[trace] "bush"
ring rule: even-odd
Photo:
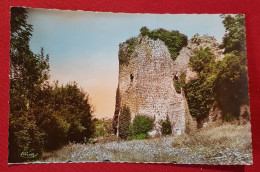
[[[163,123],[162,121],[162,134],[165,135],[170,135],[172,132],[171,128],[171,124],[169,120],[169,119],[168,115],[166,119]]]
[[[175,89],[177,93],[181,93],[181,88],[184,88],[185,86],[185,82],[186,74],[184,73],[182,73],[180,77],[180,80],[175,81],[174,84]]]
[[[125,50],[124,50],[120,48],[119,51],[119,60],[120,64],[127,65],[128,65],[130,59],[133,52],[134,52],[136,44],[136,38],[131,38],[126,41],[127,46]]]
[[[133,134],[136,136],[142,134],[148,135],[147,134],[153,127],[153,122],[155,122],[151,119],[144,116],[138,116],[140,115],[136,116],[134,121],[133,124]]]
[[[184,47],[188,45],[187,44],[188,39],[186,35],[179,33],[179,31],[168,31],[164,29],[161,28],[157,30],[148,31],[150,30],[146,27],[142,27],[140,30],[141,35],[143,36],[147,36],[151,39],[155,40],[159,39],[164,42],[166,46],[167,46],[173,60],[175,60],[179,54],[180,50]]]
[[[208,68],[210,67],[210,64],[214,63],[215,57],[211,52],[209,48],[205,48],[205,49],[198,51],[196,51],[194,52],[195,56],[190,59],[190,64],[189,62],[190,68],[191,66],[193,70],[199,73],[203,71],[204,72],[208,72]]]
[[[110,136],[113,132],[112,126],[112,122],[111,120],[107,120],[103,118],[104,119],[94,119],[95,128],[95,132],[94,136],[98,138],[99,137],[105,137]]]
[[[147,135],[145,134],[140,134],[136,136],[135,139],[138,140],[142,140],[147,139]]]
[[[131,116],[130,109],[128,107],[124,106],[121,111],[119,118],[119,137],[123,139],[127,139],[130,134],[131,134],[130,131]]]

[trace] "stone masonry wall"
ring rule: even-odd
[[[131,121],[133,121],[136,115],[141,115],[153,118],[155,122],[154,125],[153,133],[157,134],[161,134],[161,124],[166,118],[168,116],[170,120],[172,128],[172,134],[179,135],[184,133],[186,129],[185,122],[185,116],[187,109],[185,111],[185,96],[176,92],[174,86],[174,76],[180,76],[181,73],[186,71],[189,61],[189,59],[192,53],[188,48],[183,48],[175,61],[172,60],[168,49],[161,40],[152,40],[147,37],[138,36],[137,40],[137,44],[128,64],[129,65],[121,64],[119,66],[119,85],[121,102],[120,103],[120,107],[129,106],[131,113]],[[126,49],[126,43],[121,43],[119,49]]]

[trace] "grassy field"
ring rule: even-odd
[[[251,133],[251,128],[250,123],[243,125],[226,123],[222,124],[217,124],[200,129],[197,131],[189,134],[178,136],[171,136],[142,140],[135,140],[127,141],[117,140],[113,138],[110,143],[108,138],[106,141],[93,144],[70,144],[56,151],[44,153],[42,157],[39,161],[48,162],[94,162],[98,161],[125,162],[161,162],[187,164],[252,164]]]

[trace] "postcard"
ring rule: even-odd
[[[10,72],[9,155],[8,160],[9,164],[20,163],[90,162],[135,162],[154,163],[238,165],[252,164],[252,156],[251,133],[245,26],[245,15],[241,14],[152,14],[99,12],[40,9],[17,7],[11,7]]]

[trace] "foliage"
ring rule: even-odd
[[[211,52],[209,48],[205,48],[200,51],[195,51],[194,53],[194,57],[191,58],[189,64],[192,69],[197,72],[200,73],[203,71],[205,73],[209,72],[211,67],[211,64],[214,63],[214,56]]]
[[[208,78],[202,77],[200,76],[199,78],[188,83],[185,87],[185,91],[188,104],[191,115],[196,118],[198,122],[204,118],[208,116],[210,108],[211,108],[213,101],[214,103],[215,97],[214,93],[212,90],[213,84],[212,80],[206,80],[211,77],[209,75]]]
[[[181,93],[181,88],[185,87],[185,82],[186,74],[184,73],[182,73],[180,77],[180,80],[176,80],[174,83],[174,86],[177,93]]]
[[[240,109],[239,107],[244,104],[249,104],[248,87],[247,69],[246,62],[246,58],[247,57],[242,55],[238,56],[232,53],[228,54],[226,54],[224,60],[219,63],[218,68],[218,73],[214,88],[213,88],[216,93],[216,99],[217,101],[224,113],[224,115],[231,115],[237,118],[240,113]]]
[[[225,56],[223,60],[219,62],[215,62],[212,54],[209,49],[206,49],[196,52],[194,57],[190,60],[190,65],[195,71],[199,73],[199,79],[193,80],[185,86],[185,91],[191,114],[199,121],[208,115],[210,107],[214,101],[217,101],[223,113],[223,120],[229,121],[239,116],[240,106],[243,104],[249,104],[248,89],[247,66],[245,47],[245,36],[244,15],[238,15],[232,16],[230,15],[223,16],[223,23],[226,29],[226,33],[223,39],[222,48],[225,48]]]
[[[133,52],[134,52],[136,44],[136,38],[131,38],[127,40],[126,43],[127,46],[126,49],[121,49],[120,47],[119,52],[119,60],[120,64],[127,65],[128,65],[130,59]]]
[[[89,103],[87,94],[82,91],[84,90],[79,89],[76,83],[70,83],[64,86],[59,86],[57,81],[53,86],[48,83],[49,73],[49,56],[45,56],[43,47],[39,54],[33,54],[29,47],[29,41],[32,35],[33,27],[26,22],[27,14],[26,9],[14,7],[11,10],[11,37],[10,46],[11,44],[10,55],[11,60],[10,67],[10,93],[9,134],[9,162],[21,162],[31,160],[28,158],[37,158],[41,155],[42,151],[54,150],[70,142],[84,142],[94,135],[94,127],[92,119],[92,109]],[[30,155],[34,157],[26,157],[21,155]]]
[[[143,134],[147,135],[147,134],[153,127],[153,122],[155,122],[151,119],[147,117],[138,115],[139,116],[136,116],[133,122],[133,135],[137,136],[138,135]]]
[[[197,119],[197,121],[199,121],[208,116],[209,112],[210,109],[215,99],[215,93],[213,92],[213,88],[216,77],[216,62],[214,61],[215,57],[214,56],[211,52],[209,48],[207,48],[199,51],[195,51],[194,53],[194,57],[191,59],[189,64],[193,69],[194,70],[199,73],[199,78],[196,79],[191,81],[185,85],[185,92],[191,115]]]
[[[26,160],[21,155],[21,153],[25,153],[29,154],[34,153],[36,157],[40,156],[42,149],[44,133],[36,123],[36,120],[32,109],[36,100],[36,93],[40,90],[40,86],[48,77],[49,64],[48,63],[48,56],[45,57],[43,48],[41,49],[41,53],[37,55],[34,55],[29,48],[29,41],[32,35],[31,33],[33,30],[32,26],[26,22],[27,16],[27,11],[23,8],[12,7],[11,10],[11,17],[10,22],[11,26],[10,55],[11,60],[10,65],[10,97],[9,132],[9,162],[16,162]]]
[[[172,132],[171,128],[171,124],[168,116],[167,116],[166,120],[162,122],[162,134],[165,135],[170,135]]]
[[[95,128],[95,132],[94,136],[98,138],[99,137],[106,137],[111,135],[113,131],[112,132],[112,128],[111,121],[109,120],[107,120],[103,118],[101,119],[94,119]]]
[[[128,136],[130,136],[130,129],[131,117],[130,109],[128,107],[124,106],[121,111],[119,118],[119,137],[123,139],[127,139]]]
[[[136,136],[135,139],[136,140],[142,140],[147,139],[147,135],[145,134],[140,134]]]
[[[187,41],[188,39],[186,35],[179,33],[179,31],[168,31],[164,29],[161,28],[157,30],[148,31],[150,30],[146,27],[142,27],[140,30],[142,36],[147,36],[152,39],[155,40],[159,39],[163,41],[168,48],[169,51],[173,60],[175,60],[179,54],[180,50],[187,45]]]
[[[245,26],[244,15],[240,14],[234,16],[228,15],[222,15],[224,25],[226,29],[226,33],[224,37],[223,36],[223,41],[221,47],[225,49],[225,55],[224,59],[220,62],[218,66],[218,70],[216,82],[214,89],[218,103],[223,111],[224,112],[224,118],[226,118],[225,116],[229,116],[238,117],[239,113],[239,107],[243,104],[249,104],[248,88],[247,67],[246,51],[245,30]]]
[[[46,87],[43,87],[43,93],[39,97],[38,107],[46,110],[43,112],[38,112],[38,124],[42,126],[45,133],[47,133],[45,148],[47,150],[52,150],[58,148],[66,143],[71,142],[83,142],[87,140],[93,136],[94,132],[94,124],[92,120],[92,108],[88,101],[88,97],[86,93],[78,87],[75,82],[68,84],[64,86],[59,87],[57,81],[54,86],[47,85]]]
[[[225,49],[225,53],[230,53],[234,51],[237,51],[238,53],[247,51],[246,50],[246,46],[245,27],[245,16],[242,14],[238,14],[234,16],[230,15],[221,15],[221,16],[223,19],[222,23],[223,23],[226,29],[226,32],[223,38],[222,45],[221,43],[221,48],[223,48]]]

